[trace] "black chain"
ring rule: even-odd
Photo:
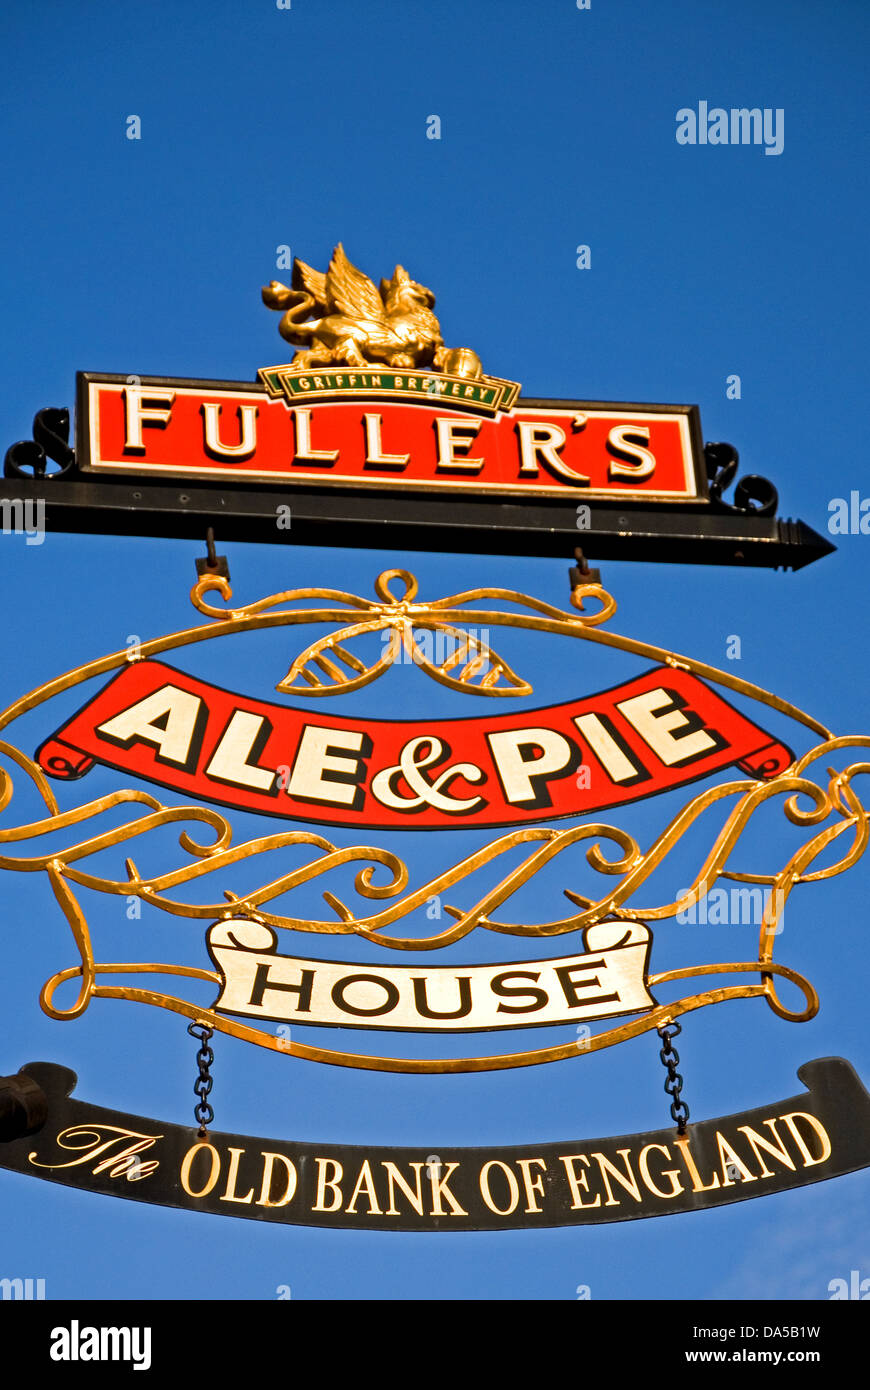
[[[197,1061],[199,1068],[199,1074],[193,1088],[199,1099],[194,1109],[194,1114],[199,1126],[198,1134],[201,1139],[207,1136],[207,1126],[214,1120],[214,1112],[207,1099],[211,1091],[214,1082],[208,1070],[214,1061],[214,1052],[208,1044],[214,1030],[203,1024],[194,1022],[188,1025],[188,1033],[200,1042],[200,1047],[197,1053]]]
[[[681,1025],[674,1021],[657,1029],[664,1046],[660,1049],[660,1058],[669,1073],[664,1083],[664,1089],[672,1098],[670,1113],[676,1124],[680,1136],[685,1135],[689,1116],[689,1107],[680,1095],[684,1079],[677,1070],[679,1062],[679,1054],[673,1046],[672,1039],[681,1033]]]

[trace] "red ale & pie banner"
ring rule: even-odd
[[[38,763],[52,777],[75,780],[98,762],[193,797],[272,816],[342,825],[408,829],[514,825],[585,814],[664,792],[734,764],[751,778],[770,778],[792,763],[794,754],[689,672],[659,666],[617,687],[543,709],[456,719],[374,720],[292,708],[226,691],[156,660],[132,662],[37,751]]]

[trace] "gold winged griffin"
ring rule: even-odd
[[[446,349],[438,320],[433,311],[435,298],[431,290],[411,279],[406,270],[397,264],[391,279],[381,279],[380,291],[369,277],[352,265],[339,242],[325,274],[294,258],[291,288],[275,280],[262,289],[263,302],[271,309],[284,311],[278,327],[282,336],[299,349],[290,364],[297,369],[340,364],[359,368],[380,364],[402,369],[425,369],[473,378],[483,375],[479,358],[469,348]]]

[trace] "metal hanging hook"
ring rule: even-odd
[[[600,585],[601,577],[599,568],[590,568],[582,548],[576,547],[574,553],[577,564],[569,570],[569,581],[571,588],[571,605],[583,612],[582,597],[576,596],[576,591],[582,586],[591,584]]]
[[[226,556],[216,554],[214,527],[208,526],[206,534],[206,557],[197,557],[195,562],[197,576],[201,578],[206,575],[218,575],[230,581],[230,572]]]

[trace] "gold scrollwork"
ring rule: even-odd
[[[597,599],[601,610],[581,618],[509,590],[475,589],[427,604],[416,604],[416,579],[395,569],[378,576],[375,603],[341,591],[315,588],[280,593],[242,608],[216,609],[204,597],[212,589],[231,599],[228,582],[214,575],[202,578],[191,593],[195,607],[213,623],[142,643],[141,657],[218,636],[265,627],[312,623],[343,624],[329,647],[314,642],[292,663],[288,682],[315,663],[322,672],[346,637],[349,610],[366,614],[360,628],[398,631],[403,643],[411,643],[414,626],[504,625],[590,640],[688,670],[788,714],[822,740],[768,782],[735,779],[695,794],[645,850],[624,830],[598,821],[564,829],[536,825],[510,831],[409,892],[410,871],[398,854],[371,846],[337,847],[322,835],[295,829],[232,844],[232,827],[225,814],[205,806],[167,807],[149,792],[125,789],[62,813],[46,777],[34,761],[7,740],[0,740],[0,753],[28,777],[46,809],[44,817],[0,830],[0,869],[45,873],[70,927],[80,963],[53,974],[42,989],[41,1007],[56,1020],[79,1017],[95,996],[157,1005],[259,1046],[320,1062],[378,1070],[421,1073],[495,1070],[572,1057],[613,1045],[688,1012],[733,998],[763,997],[777,1016],[796,1022],[813,1017],[819,1007],[816,991],[800,973],[772,959],[784,904],[796,885],[830,877],[852,866],[865,851],[870,833],[867,814],[853,783],[870,765],[862,759],[817,781],[810,775],[813,763],[850,749],[870,749],[870,736],[837,737],[811,716],[733,675],[599,628],[615,612],[615,602],[598,584],[576,589],[572,602]],[[687,967],[650,976],[649,985],[664,985],[695,976],[755,976],[685,996],[583,1041],[499,1056],[423,1059],[359,1056],[271,1036],[189,1001],[143,987],[102,983],[104,976],[157,974],[219,984],[215,971],[171,964],[97,962],[76,888],[135,898],[177,917],[205,920],[245,914],[281,930],[358,936],[387,950],[439,950],[479,929],[520,937],[551,937],[580,932],[606,919],[656,921],[674,917],[697,904],[721,878],[769,887],[755,960]],[[563,891],[575,910],[557,920],[527,923],[504,919],[501,909],[547,865],[561,855],[575,883],[579,846],[593,875],[606,878],[606,891],[582,893],[573,885]],[[780,796],[787,820],[810,836],[775,874],[752,874],[732,865],[733,854],[756,811]],[[640,903],[636,895],[701,817],[717,813],[725,813],[690,888],[666,902]],[[178,842],[186,862],[166,873],[143,874],[129,856],[125,876],[110,877],[84,867],[94,855],[136,839],[146,847],[153,830],[184,821]],[[468,906],[443,905],[451,924],[428,937],[390,934],[387,928],[519,850],[524,854]],[[273,875],[243,894],[224,887],[216,902],[185,900],[183,889],[261,855],[279,857],[298,847],[309,852],[306,862]],[[321,894],[329,914],[320,917],[275,910],[278,899],[353,862],[360,865],[353,882],[357,905],[326,886]],[[127,650],[94,661],[43,685],[0,713],[0,730],[63,691],[126,663]],[[472,660],[455,676],[434,667],[427,672],[438,680],[483,694],[523,693],[526,683],[490,652],[483,676]],[[40,854],[11,853],[11,847],[32,839],[64,836],[82,826],[84,837]],[[334,685],[349,691],[378,677],[390,662],[384,659]],[[776,990],[783,978],[803,992],[803,1007],[788,1008]],[[835,863],[814,868],[822,852],[844,835],[852,837]],[[461,607],[482,598],[522,605],[522,613]],[[9,806],[13,793],[12,773],[0,767],[0,813]],[[64,1007],[54,998],[61,984],[79,980],[77,998]],[[122,807],[130,813],[125,824],[100,831],[100,819]],[[398,578],[406,586],[400,598],[389,587]],[[207,831],[205,844],[191,832],[195,824]],[[304,607],[324,598],[332,607]]]

